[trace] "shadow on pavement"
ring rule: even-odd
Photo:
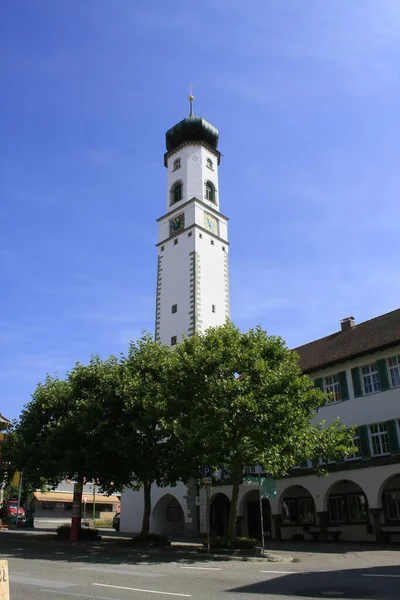
[[[345,600],[400,600],[400,565],[398,566],[388,566],[318,572],[319,571],[288,574],[271,578],[252,584],[227,590],[228,593],[243,594],[248,595],[253,594],[284,597],[307,598],[341,598]]]
[[[65,562],[84,562],[102,563],[110,565],[132,564],[150,564],[176,562],[184,564],[230,561],[231,556],[209,556],[189,547],[178,547],[145,549],[136,547],[130,542],[130,538],[122,539],[114,539],[110,536],[107,541],[91,542],[80,542],[75,545],[65,541],[59,541],[55,535],[19,535],[15,533],[1,533],[0,538],[0,554],[8,558],[16,558],[34,560],[47,560]],[[249,561],[249,557],[244,556],[239,559],[244,562]]]

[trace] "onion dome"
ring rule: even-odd
[[[186,142],[204,142],[216,150],[218,145],[219,130],[205,119],[201,117],[195,117],[193,113],[193,96],[189,95],[190,107],[190,115],[182,120],[166,132],[166,148],[168,153],[176,149],[177,147]]]

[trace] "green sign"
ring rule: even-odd
[[[276,481],[271,477],[267,475],[256,475],[250,474],[252,475],[246,475],[244,479],[244,483],[258,483],[261,488],[261,498],[270,498],[276,496]]]

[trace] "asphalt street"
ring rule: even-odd
[[[11,600],[66,600],[70,599],[115,600],[140,600],[185,598],[218,600],[223,599],[280,600],[314,598],[332,598],[376,600],[400,600],[400,576],[399,553],[394,551],[337,554],[303,553],[298,563],[271,563],[258,560],[234,561],[172,556],[166,561],[160,555],[145,559],[128,550],[124,553],[106,555],[96,546],[71,549],[67,548],[39,549],[35,553],[35,545],[25,547],[21,537],[16,537],[4,547],[0,545],[1,557],[9,560],[11,588]]]

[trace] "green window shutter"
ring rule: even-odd
[[[338,373],[338,377],[340,385],[340,389],[341,397],[342,400],[348,400],[349,398],[349,394],[346,371],[343,371]]]
[[[314,380],[314,386],[320,389],[322,390],[320,391],[324,391],[323,383],[323,379],[322,378],[318,378]]]
[[[360,370],[358,367],[351,369],[351,372],[353,384],[354,393],[355,397],[359,397],[363,395],[362,385],[361,381]]]
[[[389,443],[391,452],[394,454],[398,454],[400,451],[398,432],[398,428],[397,424],[395,420],[391,420],[386,423],[388,432]]]
[[[389,384],[389,380],[387,368],[386,361],[385,359],[380,359],[376,361],[377,369],[379,377],[381,390],[385,390],[389,389],[390,385]]]
[[[358,432],[360,439],[361,453],[363,458],[369,458],[371,455],[368,432],[368,427],[366,426],[362,426],[358,428]]]

